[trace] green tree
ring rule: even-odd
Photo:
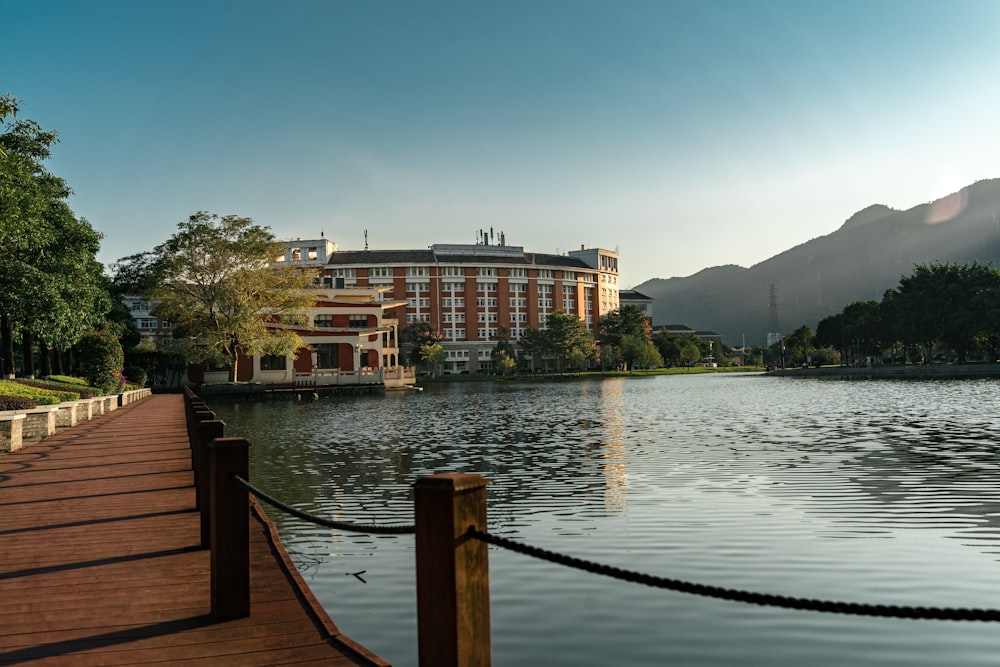
[[[419,356],[421,365],[435,376],[439,374],[440,369],[444,362],[445,358],[445,352],[443,346],[437,343],[429,343],[419,347]]]
[[[844,314],[840,313],[835,315],[828,316],[819,321],[814,338],[815,345],[822,347],[829,347],[840,351],[842,357],[846,359],[848,356],[847,351],[849,347],[848,342],[849,339],[846,334]]]
[[[691,365],[710,353],[711,344],[692,334],[675,335],[664,329],[656,333],[653,339],[654,344],[658,350],[664,362],[669,365]]]
[[[630,372],[634,367],[646,368],[663,366],[662,356],[656,346],[644,336],[625,335],[621,338],[618,345],[623,361]]]
[[[701,347],[692,341],[688,340],[682,340],[678,349],[678,359],[680,363],[686,366],[690,366],[697,362],[701,359],[702,355]]]
[[[122,389],[121,375],[124,365],[124,354],[118,339],[113,332],[106,330],[100,330],[84,338],[78,347],[79,371],[91,386],[97,387],[106,393],[116,393]]]
[[[7,118],[16,116],[18,102],[7,93],[0,97],[0,120],[4,121],[0,135],[0,246],[4,251],[0,256],[0,358],[4,374],[14,375],[13,340],[17,332],[22,337],[25,374],[33,374],[33,342],[39,341],[44,369],[49,346],[69,347],[101,325],[111,303],[101,265],[95,259],[101,236],[86,222],[73,214],[65,200],[71,193],[65,182],[47,171],[43,165],[57,139],[56,132],[42,130],[33,120],[7,122]]]
[[[810,354],[814,348],[814,334],[811,328],[807,325],[803,325],[784,338],[784,342],[788,355],[785,360],[797,364],[807,363]]]
[[[594,337],[579,317],[557,309],[548,317],[544,331],[549,349],[557,360],[557,370],[564,370],[568,364],[578,367],[586,364],[594,355],[595,345]]]
[[[1000,286],[1000,273],[995,268],[975,263],[967,266],[947,263],[935,263],[927,265],[918,265],[910,276],[903,277],[892,296],[893,329],[902,339],[904,344],[916,344],[923,348],[925,359],[930,358],[936,341],[941,341],[955,354],[959,363],[964,363],[976,344],[977,337],[981,337],[990,325],[992,304],[990,298]]]
[[[619,309],[607,314],[600,322],[598,341],[601,346],[619,346],[623,337],[630,337],[640,339],[648,339],[647,327],[648,317],[639,307],[633,304],[626,304]]]
[[[491,360],[494,372],[504,376],[508,375],[517,365],[517,357],[515,349],[509,338],[509,330],[503,326],[498,326],[498,341],[491,354]]]
[[[171,322],[174,341],[189,362],[211,361],[230,364],[232,381],[238,377],[238,355],[287,354],[304,346],[301,338],[289,325],[303,324],[307,307],[314,303],[315,297],[310,291],[315,275],[294,266],[275,266],[272,261],[281,253],[281,246],[267,228],[258,226],[249,218],[199,212],[179,224],[177,233],[155,249],[146,264],[154,285],[145,295],[153,305],[153,314]]]
[[[544,368],[544,357],[551,355],[551,347],[549,339],[545,330],[532,328],[529,327],[523,331],[520,343],[521,349],[527,357],[530,357],[532,369]]]

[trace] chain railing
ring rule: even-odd
[[[199,404],[189,397],[193,455],[196,466],[196,483],[203,516],[203,539],[216,548],[216,539],[224,539],[218,527],[221,522],[238,521],[241,512],[245,512],[248,494],[298,519],[337,530],[369,534],[414,534],[416,543],[419,654],[421,665],[488,665],[490,652],[488,545],[603,576],[677,592],[757,605],[817,612],[893,618],[956,621],[1000,621],[1000,610],[858,603],[783,596],[701,584],[623,569],[517,542],[486,531],[486,479],[476,474],[445,473],[421,478],[415,483],[414,525],[366,525],[323,518],[290,506],[251,484],[245,459],[224,463],[223,454],[239,452],[245,458],[250,444],[239,438],[221,438],[221,422],[213,420],[215,415]],[[208,515],[207,508],[227,505],[218,499],[219,494],[237,495],[230,518]],[[246,592],[237,592],[238,597],[249,599],[249,574],[247,565]],[[213,554],[213,614],[215,601],[215,558]],[[232,568],[230,563],[219,567]]]

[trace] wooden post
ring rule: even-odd
[[[198,485],[199,476],[207,474],[207,471],[199,467],[200,463],[196,455],[196,451],[200,435],[199,428],[201,423],[205,421],[215,420],[216,414],[205,407],[195,409],[192,418],[189,434],[189,443],[191,450],[192,469],[194,474],[196,488]],[[204,441],[207,443],[211,439]]]
[[[210,522],[210,503],[209,480],[210,468],[208,448],[208,444],[213,440],[224,436],[225,421],[213,420],[200,421],[193,444],[194,448],[196,504],[200,514],[200,536],[202,549],[211,547]]]
[[[250,613],[249,494],[230,477],[235,474],[247,480],[249,476],[249,442],[242,438],[217,438],[206,446],[209,452],[211,575],[211,602],[213,618],[218,621],[249,617]]]
[[[465,536],[469,526],[486,531],[486,480],[478,474],[443,473],[422,478],[415,483],[415,507],[419,666],[424,667],[488,667],[491,663],[488,554],[488,544]]]

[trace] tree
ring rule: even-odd
[[[417,321],[409,324],[400,331],[400,339],[402,346],[401,356],[411,359],[414,364],[419,363],[419,350],[426,345],[440,343],[444,338],[443,334],[426,322]]]
[[[970,351],[975,348],[976,340],[990,327],[992,304],[990,297],[1000,286],[1000,273],[995,268],[975,263],[968,265],[934,263],[929,265],[918,265],[910,276],[901,278],[900,283],[892,295],[893,328],[905,344],[919,344],[924,350],[924,356],[927,360],[932,354],[935,341],[942,341],[954,352],[959,363],[964,363]]]
[[[145,295],[153,305],[152,313],[172,323],[174,341],[189,362],[213,361],[230,364],[232,381],[238,377],[238,355],[286,354],[297,350],[304,345],[298,334],[290,327],[304,322],[306,309],[314,303],[314,297],[309,291],[315,276],[295,266],[275,266],[272,261],[281,254],[281,246],[267,228],[255,225],[250,218],[199,212],[178,225],[178,232],[153,250],[146,264],[155,285]]]
[[[663,360],[657,347],[644,336],[625,335],[621,338],[618,345],[623,360],[629,371],[636,367],[645,368],[663,366]]]
[[[118,338],[110,331],[102,330],[85,337],[81,342],[79,351],[80,357],[79,371],[91,386],[98,387],[106,393],[116,393],[122,390],[122,383],[121,378],[124,365],[124,354]]]
[[[787,336],[783,341],[789,354],[789,359],[796,363],[807,363],[809,355],[814,348],[814,336],[813,332],[809,326],[803,325]]]
[[[22,337],[25,374],[33,374],[33,342],[38,340],[42,354],[42,365],[45,370],[49,346],[68,348],[101,325],[111,303],[102,267],[96,260],[101,235],[84,220],[74,216],[65,199],[72,193],[63,180],[49,173],[42,165],[57,138],[56,132],[42,130],[35,121],[23,120],[7,123],[6,117],[16,117],[18,102],[7,93],[0,97],[0,119],[5,122],[0,138],[0,248],[5,249],[0,255],[0,334],[3,374],[14,375],[13,340],[18,332]]]
[[[658,332],[654,337],[653,342],[660,354],[664,362],[670,365],[689,365],[695,363],[712,349],[709,343],[692,334],[675,335],[664,329]]]
[[[648,339],[647,327],[648,317],[639,307],[633,304],[627,304],[608,314],[601,320],[598,340],[601,346],[609,345],[614,346],[620,345],[623,338],[628,337],[639,339]]]
[[[506,327],[498,326],[498,341],[491,354],[491,360],[494,372],[504,376],[510,373],[517,365],[517,356],[513,345],[509,339],[509,331]]]
[[[548,350],[556,357],[558,370],[563,370],[568,363],[578,366],[584,365],[594,354],[595,343],[593,335],[584,325],[581,319],[575,315],[569,314],[557,309],[547,319],[544,335],[548,343]]]
[[[445,352],[443,346],[438,343],[428,343],[419,348],[419,357],[422,365],[436,376],[445,359]]]
[[[679,357],[679,361],[686,366],[690,366],[698,361],[702,356],[702,352],[699,346],[691,341],[682,341],[678,351]]]

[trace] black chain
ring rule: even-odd
[[[337,522],[310,514],[292,507],[278,500],[252,485],[246,480],[237,475],[232,475],[232,479],[243,488],[261,500],[297,518],[322,526],[340,530],[368,534],[415,534],[415,527],[411,525],[382,526],[378,525],[362,525],[345,522]]]
[[[819,612],[878,617],[931,620],[970,621],[1000,621],[1000,610],[901,606],[895,605],[868,604],[800,598],[718,587],[651,575],[601,564],[531,546],[470,527],[466,535],[492,545],[550,562],[596,574],[643,585],[706,597],[766,606]],[[235,482],[261,500],[295,517],[321,526],[347,531],[370,534],[415,534],[415,525],[380,526],[376,525],[362,525],[325,519],[294,508],[276,499],[237,475],[232,475]]]
[[[523,544],[470,527],[467,534],[486,543],[547,561],[597,574],[644,585],[707,597],[767,606],[830,613],[912,619],[966,621],[1000,621],[1000,610],[897,606],[893,605],[878,605],[820,600],[750,592],[688,582],[645,574],[596,563]]]

